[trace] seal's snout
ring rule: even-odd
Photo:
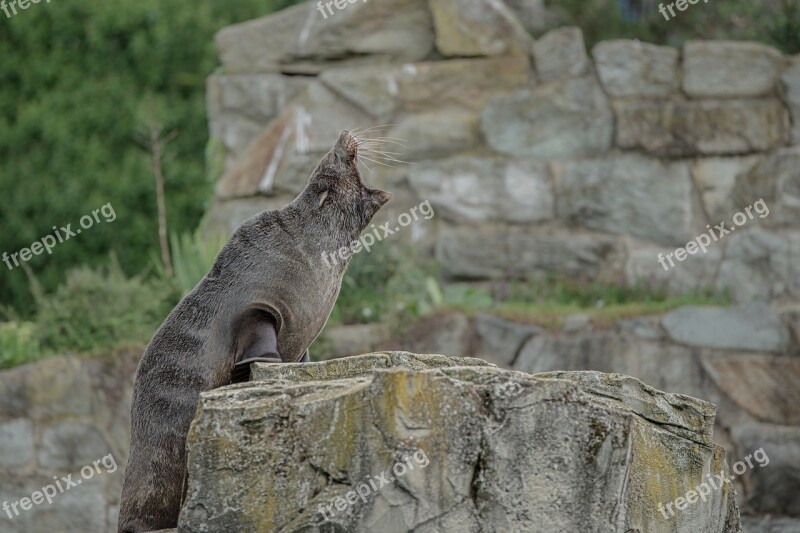
[[[340,134],[339,138],[336,144],[336,147],[339,152],[344,155],[350,160],[355,161],[357,157],[358,140],[349,132],[344,129]]]

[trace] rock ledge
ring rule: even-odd
[[[188,439],[189,484],[178,531],[460,531],[560,531],[741,532],[734,493],[728,481],[709,495],[666,517],[658,507],[674,501],[716,473],[728,473],[723,449],[711,441],[715,406],[690,397],[657,391],[628,376],[590,372],[557,372],[535,375],[503,370],[476,359],[384,352],[309,364],[255,365],[254,381],[203,393]],[[381,475],[389,482],[376,484]]]

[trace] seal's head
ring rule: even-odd
[[[354,229],[359,233],[365,228],[378,210],[392,197],[391,193],[367,187],[363,183],[357,166],[359,147],[358,139],[347,131],[342,131],[335,145],[322,159],[312,173],[306,190],[309,202],[314,202],[312,207],[325,217],[331,217]]]

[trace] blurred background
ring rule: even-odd
[[[392,221],[427,200],[435,211],[354,257],[328,325],[310,350],[314,360],[388,349],[476,356],[525,372],[589,369],[630,374],[657,388],[713,401],[719,408],[715,437],[735,461],[763,445],[773,463],[744,475],[737,484],[747,531],[800,531],[800,366],[798,356],[800,273],[800,127],[800,0],[699,2],[667,21],[654,0],[508,0],[499,8],[417,0],[369,0],[322,17],[314,4],[289,1],[52,0],[0,18],[0,252],[15,253],[110,203],[116,214],[13,269],[0,263],[0,375],[0,500],[16,500],[47,483],[54,474],[73,472],[111,452],[121,466],[127,457],[131,381],[142,349],[170,310],[205,274],[230,233],[248,216],[289,203],[342,129],[385,126],[372,132],[398,160],[362,168],[364,183],[395,193],[375,222]],[[3,531],[114,530],[122,468],[57,501],[3,523]],[[667,254],[762,198],[771,212],[666,271],[657,260]]]

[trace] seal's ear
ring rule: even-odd
[[[324,190],[319,196],[319,199],[318,208],[321,208],[324,204],[328,196],[328,190]]]
[[[370,189],[370,195],[373,200],[379,207],[382,206],[392,198],[392,194],[388,192],[377,189]]]

